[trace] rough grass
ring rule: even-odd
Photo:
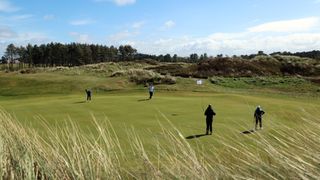
[[[129,69],[131,70],[127,70],[117,71],[112,74],[111,77],[126,76],[128,77],[130,81],[134,82],[137,84],[146,84],[151,82],[155,84],[175,84],[176,82],[176,78],[169,75],[162,75],[158,73],[149,70],[137,69]]]
[[[294,76],[298,75],[305,76],[320,76],[320,64],[318,60],[309,58],[303,58],[295,56],[287,56],[274,54],[276,55],[258,55],[248,59],[240,57],[217,57],[206,60],[198,61],[198,63],[167,63],[150,60],[145,60],[126,62],[111,62],[87,65],[76,67],[56,67],[49,69],[52,71],[57,71],[72,75],[91,74],[89,75],[97,74],[103,77],[109,76],[117,71],[125,71],[131,69],[142,69],[151,70],[164,75],[169,74],[173,76],[205,78],[213,76],[236,77],[268,76]],[[22,64],[14,64],[12,67],[10,66],[11,71],[15,71],[19,70],[23,73],[31,73],[33,70],[20,70],[26,68],[26,65]],[[8,71],[9,66],[5,64],[0,64],[0,71]],[[48,68],[35,68],[39,71],[46,71]]]
[[[185,76],[189,75],[195,77],[205,78],[213,76],[236,77],[242,77],[265,76],[294,76],[298,75],[305,76],[316,76],[320,75],[320,70],[319,61],[307,58],[301,58],[293,56],[282,56],[276,55],[274,56],[257,56],[254,58],[248,60],[237,57],[219,57],[204,61],[201,61],[197,64],[193,64],[186,72]]]
[[[298,91],[299,93],[306,92],[312,92],[316,93],[318,91],[318,87],[314,84],[308,80],[305,79],[301,77],[282,77],[276,76],[278,77],[241,77],[237,78],[217,77],[213,77],[209,78],[209,81],[213,84],[231,88],[246,89],[254,89],[252,88],[259,89],[267,89],[271,89],[283,91]]]
[[[189,142],[164,114],[160,113],[162,118],[167,120],[172,127],[171,131],[162,127],[162,140],[154,140],[153,146],[156,151],[149,151],[144,148],[144,144],[133,128],[127,131],[132,154],[129,156],[123,152],[123,148],[117,136],[117,132],[107,120],[105,124],[99,123],[92,117],[98,136],[85,135],[73,121],[69,121],[58,131],[43,123],[43,127],[48,133],[48,138],[41,137],[36,131],[24,127],[8,114],[1,110],[0,117],[0,124],[2,131],[0,131],[0,173],[3,179],[105,179],[121,179],[125,178],[144,179],[261,179],[320,179],[320,160],[319,145],[320,133],[319,118],[303,110],[300,119],[303,123],[302,127],[294,128],[282,124],[281,128],[273,130],[272,133],[266,134],[257,133],[238,136],[245,136],[245,141],[241,138],[231,138],[227,136],[217,136],[216,140],[222,149],[212,147],[209,159],[207,152],[202,151],[200,141],[197,148],[191,146]],[[127,163],[130,158],[131,166]]]
[[[282,77],[278,76],[274,77],[244,77],[240,78],[216,77],[205,79],[204,84],[200,86],[196,85],[196,78],[191,78],[173,77],[169,75],[162,75],[151,70],[135,69],[121,70],[112,72],[120,72],[121,75],[117,77],[110,77],[112,73],[92,72],[89,69],[85,71],[81,68],[88,68],[86,67],[74,67],[80,69],[68,68],[61,68],[50,68],[43,70],[31,70],[36,73],[28,73],[22,74],[19,72],[14,72],[8,73],[0,72],[0,95],[5,96],[30,95],[49,94],[64,94],[83,93],[85,89],[89,88],[95,92],[108,92],[118,90],[126,91],[129,90],[142,90],[146,88],[142,85],[146,82],[153,81],[157,84],[157,89],[172,91],[203,91],[214,92],[218,91],[222,92],[229,91],[266,91],[270,92],[294,94],[301,93],[313,95],[319,94],[319,87],[318,78],[307,79],[299,77]],[[136,85],[138,81],[140,85]],[[105,64],[100,65],[104,66]]]

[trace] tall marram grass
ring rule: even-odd
[[[91,134],[85,133],[71,120],[62,128],[52,128],[43,122],[43,128],[47,131],[47,135],[43,137],[33,130],[22,125],[6,112],[0,111],[0,173],[2,179],[250,179],[320,179],[320,119],[305,111],[300,119],[303,125],[297,128],[291,128],[285,125],[266,134],[255,133],[250,135],[239,135],[239,139],[232,136],[216,136],[215,140],[219,142],[219,148],[212,147],[209,153],[201,148],[201,141],[198,141],[198,146],[190,143],[172,124],[170,130],[162,128],[162,140],[155,139],[154,144],[155,151],[148,151],[145,147],[142,140],[135,132],[134,128],[128,130],[128,140],[131,153],[124,152],[116,132],[108,121],[104,124],[100,124],[93,118],[97,133]],[[247,137],[245,143],[243,140],[243,136]],[[162,116],[166,120],[171,123],[163,114]]]

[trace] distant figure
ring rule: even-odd
[[[92,93],[90,89],[85,89],[85,90],[87,97],[87,101],[91,101],[91,95]]]
[[[152,83],[150,84],[148,90],[149,88],[149,96],[150,94],[149,99],[152,99],[152,97],[154,93],[154,87]]]
[[[212,108],[211,105],[208,105],[207,109],[206,109],[204,114],[206,117],[206,135],[210,134],[209,133],[209,131],[211,135],[212,134],[212,130],[213,116],[217,115],[216,114]]]
[[[261,130],[262,128],[262,115],[266,114],[265,113],[262,109],[260,105],[258,106],[257,107],[254,113],[255,123],[255,130],[257,130],[257,129],[258,123]]]

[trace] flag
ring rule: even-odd
[[[202,80],[198,80],[196,81],[197,85],[202,85],[203,81]]]

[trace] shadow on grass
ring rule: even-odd
[[[140,102],[145,101],[149,101],[151,99],[140,99],[136,101]]]
[[[243,131],[242,134],[251,134],[255,132],[254,130],[245,130],[247,131]]]
[[[86,103],[86,101],[77,101],[79,102],[74,102],[74,104],[79,104]]]
[[[199,138],[205,136],[209,136],[206,134],[199,134],[197,135],[192,135],[185,138],[188,139],[192,139]]]

